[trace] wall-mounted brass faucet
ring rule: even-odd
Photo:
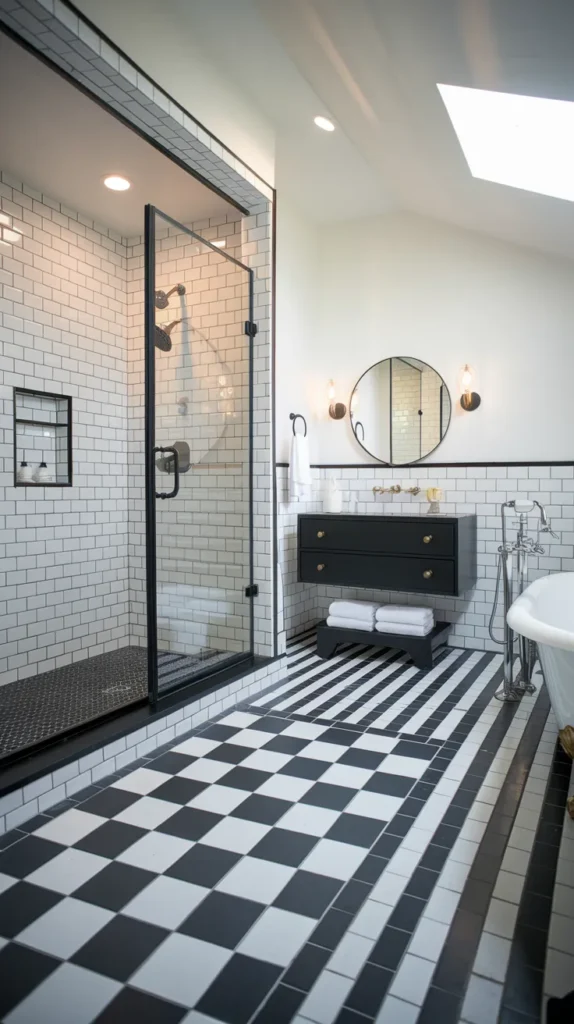
[[[375,486],[373,488],[373,494],[383,494],[387,493],[396,494],[403,493],[415,496],[419,494],[421,489],[416,486],[407,489],[403,489],[399,484],[387,488]]]

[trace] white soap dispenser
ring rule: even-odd
[[[45,462],[41,462],[39,466],[34,473],[33,478],[34,482],[39,483],[44,483],[51,482],[52,477],[50,472]]]
[[[17,474],[17,483],[29,483],[33,481],[34,471],[32,467],[28,465],[27,461],[22,461],[18,469]]]
[[[341,513],[342,509],[342,494],[338,487],[335,478],[330,478],[326,483],[324,494],[324,511],[328,513],[335,514]]]

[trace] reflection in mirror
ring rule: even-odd
[[[448,389],[440,374],[425,362],[409,357],[393,357],[376,363],[366,371],[356,384],[350,403],[351,424],[356,438],[366,451],[378,460],[391,465],[404,465],[414,463],[427,456],[440,444],[448,429],[451,413],[451,402]]]

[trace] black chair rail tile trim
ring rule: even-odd
[[[402,469],[431,468],[435,469],[446,468],[464,468],[529,467],[533,466],[566,467],[574,466],[574,461],[559,461],[546,460],[542,461],[462,462],[438,463],[419,462],[408,465],[393,466],[383,463],[355,463],[311,464],[311,468],[324,469],[357,469],[361,470],[372,469],[397,471]],[[276,463],[276,468],[289,468],[289,462]]]

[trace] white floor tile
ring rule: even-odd
[[[166,871],[175,861],[179,859],[195,844],[191,841],[158,832],[149,832],[138,840],[116,858],[120,862],[160,874]]]
[[[574,887],[574,862],[563,859],[559,859],[556,872],[556,883],[573,887]]]
[[[287,884],[295,873],[295,868],[251,857],[245,856],[234,866],[216,886],[217,890],[265,904],[271,904]]]
[[[501,866],[503,870],[525,876],[527,872],[530,858],[530,854],[526,851],[515,848],[508,847],[505,853]]]
[[[461,1020],[470,1024],[493,1024],[498,1018],[503,989],[502,985],[473,974],[469,982],[463,1006]]]
[[[365,902],[349,926],[350,931],[357,934],[374,940],[378,939],[392,912],[393,906],[379,902],[369,898]]]
[[[217,823],[201,840],[204,844],[239,853],[248,853],[263,837],[270,830],[270,826],[234,818],[228,817]]]
[[[253,769],[270,773],[274,773],[278,771],[292,760],[292,755],[264,750],[256,750],[241,763],[242,767]]]
[[[169,774],[144,768],[139,768],[131,773],[117,780],[112,784],[112,788],[121,789],[144,796],[150,793],[155,789],[172,778]]]
[[[374,773],[374,770],[360,768],[344,764],[332,764],[321,777],[321,783],[328,783],[359,790],[367,783]]]
[[[445,888],[461,894],[470,871],[471,865],[448,858],[440,874],[439,884]]]
[[[250,748],[257,749],[270,741],[270,734],[261,730],[251,729],[244,729],[229,738],[224,742]]]
[[[121,984],[102,975],[72,964],[63,963],[23,1000],[5,1019],[6,1024],[30,1024],[37,1021],[43,1021],[47,1024],[91,1024],[122,988]]]
[[[425,852],[433,837],[433,830],[416,827],[412,827],[403,841],[402,841],[400,849],[408,850],[421,853]]]
[[[353,748],[368,750],[388,754],[394,749],[399,741],[398,738],[376,735],[378,734],[366,732],[357,739],[353,744]]]
[[[402,845],[390,859],[385,870],[409,878],[411,877],[421,858],[421,853],[404,849]]]
[[[396,797],[363,790],[357,793],[346,807],[346,812],[386,822],[390,821],[404,803],[404,798]]]
[[[450,858],[455,862],[459,862],[470,866],[473,862],[479,847],[479,843],[459,838],[455,842],[450,854]]]
[[[340,812],[305,804],[296,804],[285,813],[280,822],[280,828],[304,833],[309,835],[322,836],[330,829],[339,816]]]
[[[323,742],[319,740],[315,740],[308,745],[302,752],[301,756],[326,762],[335,762],[346,753],[348,747],[336,744]]]
[[[520,902],[524,884],[524,880],[523,876],[500,870],[493,893],[494,898],[503,900],[516,904]]]
[[[471,819],[466,821],[460,831],[459,836],[460,840],[467,840],[478,843],[482,840],[486,828],[486,824],[487,823]]]
[[[490,933],[484,932],[480,940],[473,968],[473,973],[490,980],[502,983],[505,979],[511,948],[511,940]]]
[[[230,813],[248,798],[249,794],[244,791],[221,785],[212,784],[187,803],[187,806],[213,812],[222,815],[226,815]]]
[[[63,852],[27,876],[26,882],[67,895],[71,894],[106,866],[110,862],[105,858],[72,848],[66,848]]]
[[[13,886],[17,882],[16,878],[0,873],[0,894],[6,891]]]
[[[37,830],[34,835],[38,837],[68,846],[71,846],[82,839],[109,819],[73,808],[66,811]]]
[[[233,711],[221,719],[219,724],[240,729],[245,729],[255,722],[260,721],[260,716],[245,712]],[[250,730],[255,732],[256,730]]]
[[[215,783],[231,770],[234,765],[210,759],[200,758],[183,769],[177,774],[181,777],[209,783]]]
[[[434,962],[414,956],[407,952],[401,963],[389,990],[389,994],[421,1006],[426,996],[435,967]]]
[[[490,902],[484,928],[486,932],[508,939],[512,939],[514,933],[518,912],[518,905],[515,903],[510,903],[493,897]]]
[[[574,956],[549,947],[547,954],[544,984],[544,990],[546,994],[557,997],[562,998],[572,990],[574,974]]]
[[[164,800],[157,799],[152,796],[144,796],[116,815],[114,820],[150,830],[156,828],[181,809],[180,805]]]
[[[561,914],[552,913],[551,917],[548,941],[548,946],[566,953],[572,954],[574,947],[574,926],[571,918]]]
[[[307,740],[311,741],[316,739],[324,733],[328,727],[316,725],[312,723],[300,722],[294,722],[281,733],[282,736],[288,736]]]
[[[353,984],[353,980],[327,970],[322,972],[309,994],[301,1006],[299,1011],[301,1016],[318,1024],[333,1024]]]
[[[284,967],[290,963],[307,940],[317,925],[317,921],[298,914],[289,912],[270,906],[255,923],[238,947],[239,953]]]
[[[448,925],[423,916],[419,921],[408,948],[408,952],[420,957],[437,962],[449,930]]]
[[[529,829],[520,828],[515,825],[512,830],[509,840],[509,847],[515,847],[530,852],[532,849],[534,843],[535,833],[533,830]]]
[[[403,891],[407,884],[407,879],[403,876],[397,875],[385,870],[382,875],[372,890],[370,899],[376,902],[386,904],[392,907],[396,905]]]
[[[420,778],[428,768],[429,762],[421,758],[397,755],[390,753],[383,761],[377,770],[380,772],[394,774],[415,779]]]
[[[385,1000],[379,1014],[376,1019],[375,1024],[415,1024],[419,1015],[420,1009],[419,1007],[389,995]]]
[[[315,781],[282,774],[278,774],[270,777],[256,790],[259,795],[269,796],[294,802],[299,800],[315,785]]]
[[[18,936],[18,942],[66,960],[70,957],[115,916],[109,911],[88,903],[68,897],[57,904],[26,928]]]
[[[453,918],[460,899],[460,894],[456,892],[437,886],[433,892],[428,902],[425,910],[423,916],[440,922],[449,925]]]
[[[365,858],[366,850],[349,844],[322,838],[315,846],[299,867],[303,870],[344,880],[350,879]]]
[[[356,978],[367,960],[373,947],[373,940],[348,932],[340,942],[327,965],[329,970],[349,978]]]
[[[574,887],[556,884],[554,889],[553,902],[553,912],[561,914],[570,918],[574,918]]]
[[[189,1008],[195,1005],[220,972],[232,955],[232,951],[197,939],[174,933],[169,936],[151,955],[131,978],[130,985]]]
[[[173,930],[177,928],[208,894],[211,890],[186,882],[160,875],[128,903],[122,910],[122,914],[130,917]]]
[[[173,747],[173,751],[200,758],[213,751],[219,744],[219,742],[198,736],[194,736]]]

